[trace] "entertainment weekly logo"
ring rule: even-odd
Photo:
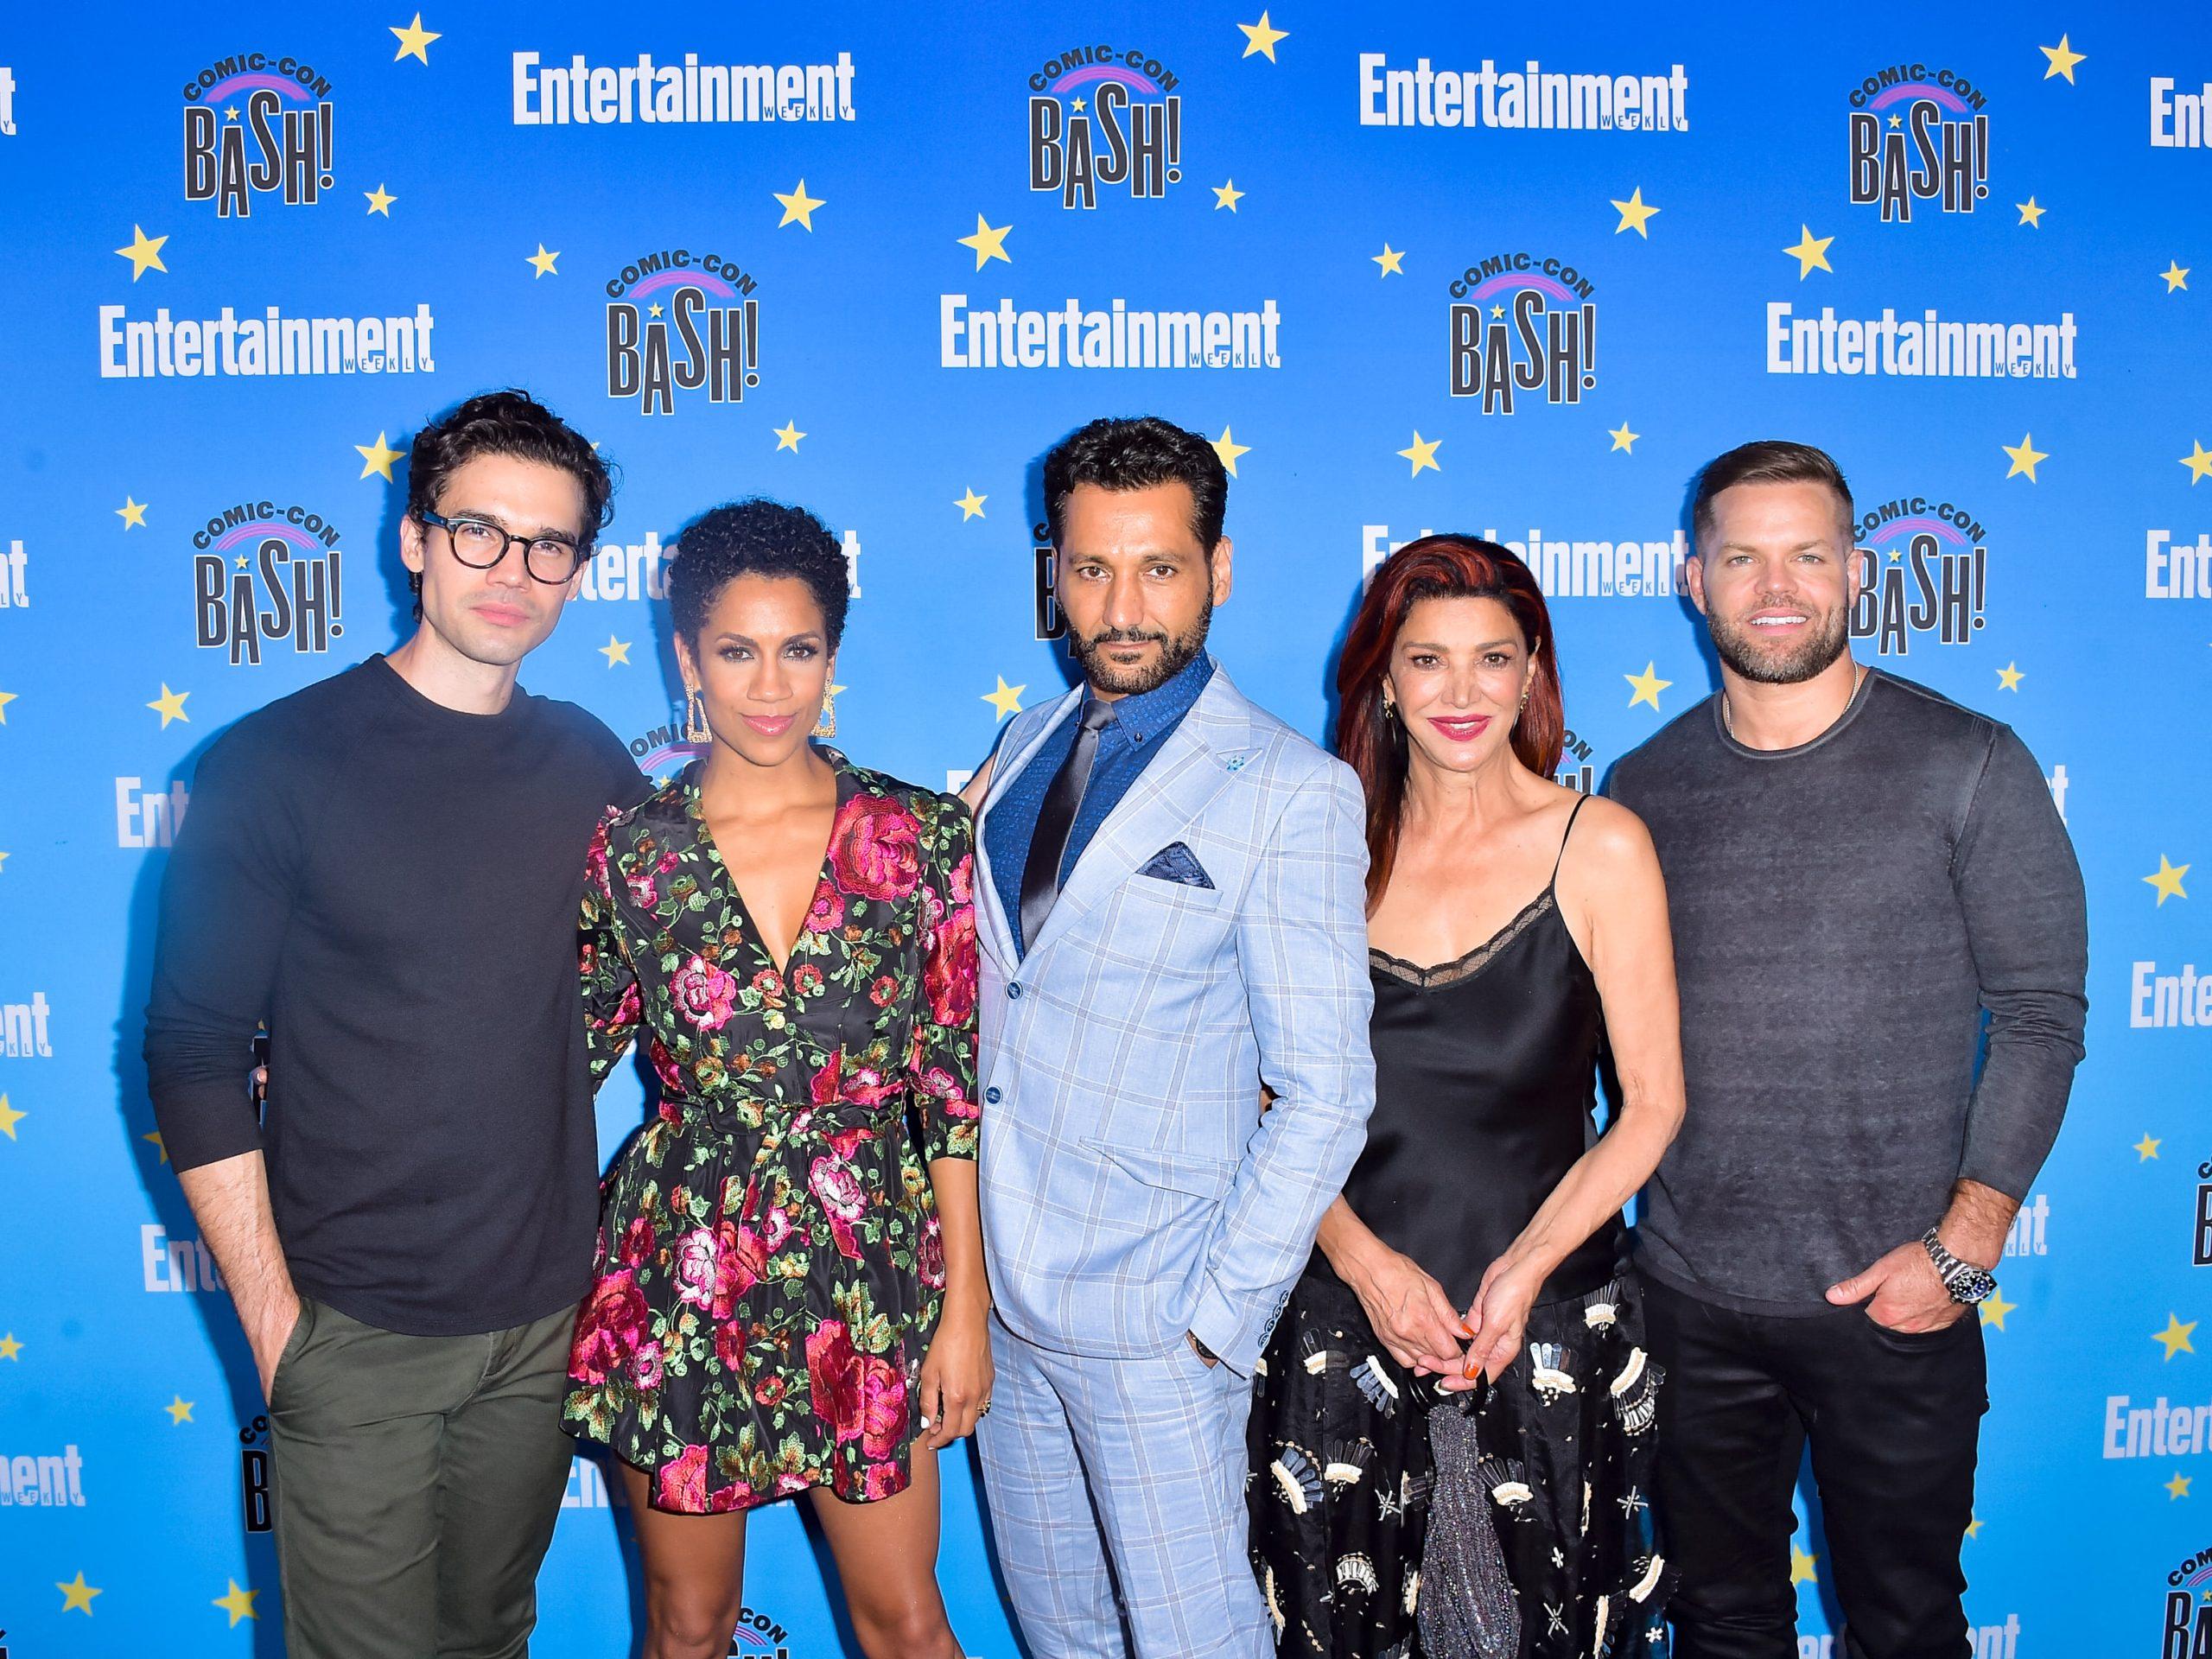
[[[10,538],[0,556],[0,609],[18,610],[29,608],[30,602],[27,585],[27,555],[21,538]]]
[[[647,52],[620,63],[594,63],[576,53],[562,67],[544,67],[539,52],[514,51],[511,58],[511,115],[515,125],[613,124],[705,124],[783,122],[851,122],[857,119],[853,92],[855,72],[850,52],[840,51],[833,60],[779,65],[702,62],[696,52],[685,52],[679,61],[660,61]]]
[[[1686,132],[1688,77],[1683,64],[1674,63],[1666,73],[1543,72],[1538,60],[1527,60],[1524,69],[1499,71],[1489,57],[1474,70],[1433,69],[1429,57],[1418,57],[1411,68],[1392,68],[1384,53],[1360,53],[1357,59],[1358,122],[1362,126],[1424,126],[1544,130],[1602,130],[1656,133]]]
[[[334,185],[334,105],[329,99],[333,84],[311,65],[292,54],[251,51],[218,60],[188,78],[182,89],[184,197],[188,202],[214,201],[218,218],[250,217],[257,194],[287,206],[313,206]]]
[[[2203,84],[2200,91],[2177,92],[2173,77],[2153,77],[2149,79],[2150,124],[2149,143],[2152,148],[2202,149],[2212,143],[2212,80]]]
[[[2156,600],[2212,599],[2212,533],[2200,532],[2193,543],[2183,539],[2186,533],[2154,529],[2146,531],[2145,550],[2145,597]]]
[[[1102,43],[1070,48],[1047,60],[1027,77],[1027,131],[1029,188],[1035,193],[1058,193],[1064,209],[1095,209],[1100,185],[1125,189],[1133,200],[1157,200],[1182,179],[1182,99],[1179,76],[1145,50]]]

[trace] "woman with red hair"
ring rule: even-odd
[[[1253,1554],[1285,1656],[1578,1658],[1663,1653],[1666,1571],[1649,1509],[1658,1371],[1643,1352],[1641,1293],[1626,1266],[1621,1207],[1652,1173],[1684,1112],[1676,990],[1661,869],[1642,823],[1626,809],[1554,783],[1565,730],[1554,639],[1544,597],[1527,566],[1501,546],[1469,537],[1431,535],[1397,551],[1378,570],[1349,632],[1339,670],[1338,750],[1365,785],[1370,858],[1368,893],[1377,1096],[1366,1147],[1271,1338],[1251,1423]],[[1620,1083],[1618,1111],[1602,1135],[1593,1119],[1600,1046],[1610,1046]]]

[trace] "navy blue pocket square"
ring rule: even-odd
[[[1141,875],[1212,891],[1215,885],[1185,843],[1177,842],[1160,850],[1139,872]]]

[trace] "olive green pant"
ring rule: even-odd
[[[271,1487],[289,1659],[507,1659],[524,1654],[536,1618],[535,1578],[554,1530],[575,1448],[560,1420],[574,1311],[487,1335],[433,1338],[388,1332],[303,1298],[302,1316],[280,1359],[270,1389]]]

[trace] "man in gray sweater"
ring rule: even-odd
[[[1795,1659],[1791,1490],[1808,1441],[1850,1659],[1912,1659],[1966,1651],[1960,1548],[1968,1522],[1986,1370],[1978,1316],[2014,1214],[2054,1141],[2082,1046],[2087,922],[2080,872],[2037,762],[2008,727],[1851,658],[1847,622],[1859,578],[1851,496],[1833,460],[1807,445],[1763,441],[1711,462],[1696,490],[1688,586],[1722,662],[1722,687],[1619,763],[1609,791],[1649,825],[1666,875],[1681,989],[1688,1116],[1648,1190],[1638,1238],[1654,1358],[1663,1366],[1658,1506],[1681,1585],[1674,1605],[1678,1659]]]

